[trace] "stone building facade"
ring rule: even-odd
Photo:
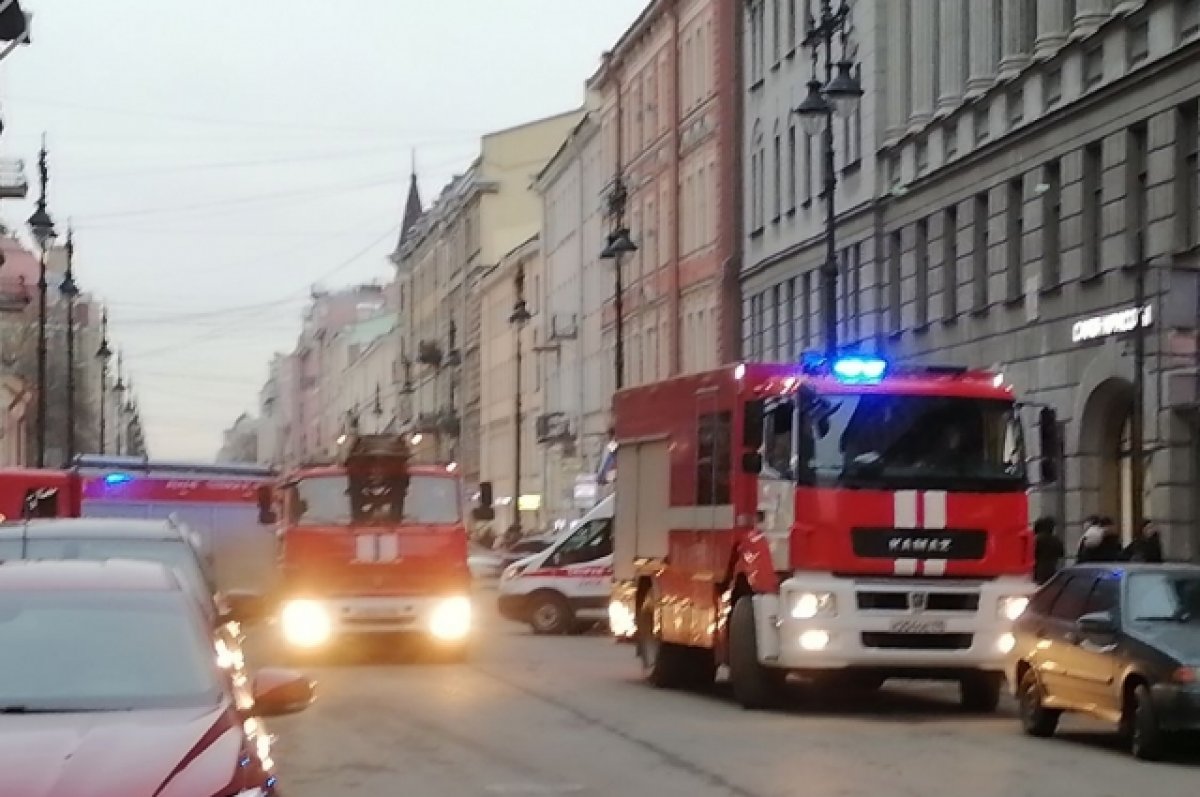
[[[864,158],[875,156],[874,196],[841,211],[836,230],[842,252],[857,246],[855,258],[841,261],[842,319],[848,339],[900,359],[998,368],[1024,399],[1056,408],[1065,434],[1065,473],[1058,484],[1034,491],[1033,512],[1059,516],[1073,545],[1087,513],[1111,514],[1129,537],[1133,484],[1129,437],[1135,385],[1132,337],[1141,323],[1147,341],[1144,380],[1145,506],[1174,558],[1200,557],[1200,428],[1197,424],[1197,353],[1200,144],[1200,4],[1192,0],[885,0],[854,3],[855,29],[873,40],[881,62],[870,65],[864,52],[865,109],[882,104],[879,115],[863,114]],[[803,280],[821,263],[821,232],[752,266],[744,273],[747,353],[771,359],[791,358],[800,349],[796,329],[805,323]],[[1134,300],[1139,262],[1146,276],[1142,308]]]

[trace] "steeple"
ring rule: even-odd
[[[401,249],[408,239],[409,234],[420,218],[423,212],[423,207],[419,190],[416,166],[416,154],[414,149],[412,156],[412,166],[409,190],[405,206],[400,237],[397,249]]]

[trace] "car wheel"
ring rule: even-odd
[[[664,642],[661,633],[661,624],[656,621],[657,599],[652,591],[644,599],[639,612],[636,636],[637,651],[642,664],[643,674],[647,681],[656,687],[669,689],[688,688],[700,690],[711,687],[716,675],[715,661],[711,650]]]
[[[750,596],[743,596],[737,600],[730,619],[729,638],[729,660],[730,678],[735,698],[745,709],[761,709],[775,707],[781,701],[786,671],[765,667],[758,659],[756,627],[753,602]]]
[[[967,711],[974,713],[993,713],[998,708],[1003,682],[1003,676],[998,673],[974,673],[963,678],[960,683],[960,696],[961,706]]]
[[[1139,759],[1149,761],[1160,760],[1165,752],[1166,738],[1159,725],[1154,709],[1149,688],[1144,683],[1135,687],[1130,704],[1126,707],[1126,711],[1131,711],[1132,715],[1128,722],[1130,747],[1132,754]]]
[[[548,592],[536,593],[531,597],[529,613],[529,623],[533,631],[538,634],[549,635],[565,634],[575,624],[574,615],[569,605],[564,597],[556,593]]]
[[[1019,717],[1024,732],[1032,737],[1045,738],[1052,736],[1056,731],[1062,712],[1058,710],[1044,707],[1044,694],[1039,680],[1034,672],[1030,671],[1024,677],[1019,688]]]

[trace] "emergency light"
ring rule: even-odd
[[[109,473],[104,478],[105,484],[112,486],[124,484],[131,482],[134,479],[132,475],[125,473]]]
[[[883,376],[887,369],[887,363],[882,359],[874,357],[859,357],[845,357],[835,360],[832,365],[832,370],[835,377],[844,382],[872,382],[880,380]]]

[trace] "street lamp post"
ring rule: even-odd
[[[112,354],[108,340],[108,321],[107,310],[102,313],[101,326],[101,341],[95,355],[100,367],[99,402],[99,439],[98,452],[102,455],[106,453],[106,410],[108,386],[108,367]]]
[[[521,489],[522,437],[523,408],[522,401],[522,331],[532,317],[525,300],[525,278],[524,263],[519,261],[514,279],[515,296],[514,307],[509,319],[515,330],[515,375],[514,412],[514,456],[513,493],[514,519],[512,530],[518,537],[521,533],[522,527],[520,503]]]
[[[46,339],[47,309],[47,254],[56,237],[53,221],[47,210],[48,164],[48,154],[44,137],[39,155],[40,192],[35,211],[29,218],[28,223],[39,248],[38,311],[37,378],[36,465],[40,468],[45,466],[47,420],[46,416],[47,398],[47,378],[46,369],[47,347]]]
[[[123,395],[126,389],[123,378],[120,357],[118,353],[117,362],[117,380],[112,389],[116,399],[115,405],[116,415],[115,421],[116,425],[115,454],[119,456],[123,454],[122,438],[123,412],[124,405],[123,400]]]
[[[836,183],[833,121],[835,115],[846,117],[853,113],[864,91],[854,75],[854,65],[848,58],[848,23],[850,8],[845,0],[834,11],[830,0],[821,0],[818,18],[809,20],[809,30],[803,43],[811,52],[812,72],[806,97],[796,109],[805,131],[811,135],[822,133],[824,178],[822,196],[826,204],[826,252],[822,272],[824,332],[826,354],[832,359],[838,352],[836,221],[834,198]],[[833,43],[839,36],[841,41],[841,58],[836,64],[837,72],[834,76]],[[823,55],[825,78],[823,83],[817,79],[817,63]]]
[[[75,358],[75,303],[79,290],[74,280],[73,267],[74,246],[72,229],[68,228],[66,247],[66,267],[64,276],[59,288],[60,294],[66,299],[66,356],[67,360],[66,381],[66,465],[70,466],[76,456],[76,411]]]
[[[614,391],[620,391],[624,386],[623,276],[622,269],[624,256],[637,252],[637,246],[632,240],[630,231],[625,225],[624,217],[628,196],[622,177],[618,174],[614,181],[613,187],[608,199],[609,213],[612,219],[612,230],[608,236],[606,245],[600,255],[601,259],[613,261],[614,267]]]

